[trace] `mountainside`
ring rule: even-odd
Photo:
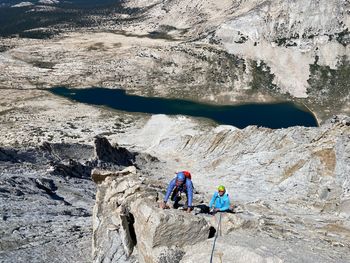
[[[233,0],[160,0],[90,1],[32,0],[24,2],[10,0],[0,4],[0,262],[209,262],[214,233],[222,232],[217,241],[213,262],[349,262],[350,234],[350,77],[349,50],[350,0],[311,1],[291,0]],[[57,85],[75,88],[103,87],[125,90],[129,93],[149,97],[175,98],[224,105],[289,101],[307,106],[315,115],[321,126],[309,128],[299,126],[276,130],[254,126],[243,129],[217,124],[207,119],[184,116],[151,115],[142,113],[129,113],[81,103],[53,95],[49,90]],[[157,203],[163,198],[165,187],[176,171],[191,170],[195,187],[195,210],[190,214],[177,210],[160,210]],[[235,206],[235,213],[222,216],[222,231],[217,230],[218,218],[198,211],[208,203],[217,186],[225,184]]]
[[[97,14],[86,14],[83,21],[89,21],[85,27],[74,25],[70,28],[61,20],[57,21],[58,25],[38,25],[37,32],[56,32],[51,39],[22,39],[3,37],[1,40],[0,67],[4,73],[1,77],[1,88],[30,88],[37,87],[48,88],[59,85],[81,88],[92,86],[99,86],[124,89],[131,93],[149,96],[180,98],[222,104],[232,104],[252,102],[267,102],[285,100],[293,100],[306,105],[315,113],[319,121],[323,121],[335,114],[350,114],[350,104],[348,79],[349,73],[349,43],[350,5],[348,1],[219,1],[201,1],[174,0],[170,1],[125,1],[112,8],[106,3],[96,6],[96,10],[102,10]],[[56,9],[42,13],[56,15]],[[35,14],[36,10],[31,7],[22,7],[28,9]]]
[[[323,126],[315,128],[294,127],[286,129],[274,130],[252,126],[242,130],[229,126],[212,126],[202,121],[183,117],[168,117],[164,115],[155,115],[138,127],[133,126],[125,127],[123,132],[107,135],[114,144],[110,145],[106,139],[95,139],[95,151],[90,145],[74,144],[83,138],[71,137],[66,144],[54,144],[44,143],[36,149],[28,148],[20,150],[9,147],[1,147],[2,184],[1,188],[3,237],[0,242],[2,250],[0,258],[7,261],[25,262],[29,257],[35,262],[52,261],[85,262],[90,260],[90,242],[92,223],[94,231],[92,236],[94,244],[92,260],[96,262],[132,262],[189,262],[207,260],[213,240],[210,234],[210,227],[217,228],[217,218],[203,214],[196,215],[174,210],[161,211],[156,202],[161,200],[167,183],[177,170],[186,169],[191,171],[196,190],[194,205],[200,207],[208,202],[217,185],[224,184],[232,199],[237,214],[224,216],[222,220],[223,235],[219,237],[214,260],[222,259],[228,262],[241,262],[255,260],[259,262],[300,262],[312,260],[319,262],[349,262],[348,251],[350,244],[350,198],[349,194],[350,122],[348,117],[334,118]],[[76,122],[75,130],[88,129],[83,140],[88,141],[100,130],[95,130],[94,123]],[[71,128],[58,119],[49,127],[64,139]],[[187,245],[185,233],[177,232],[181,221],[193,232],[188,239],[198,234],[198,241]],[[94,217],[91,223],[91,207],[94,201],[94,188],[90,180],[90,171],[97,166],[102,172],[92,172],[97,188]],[[121,229],[129,229],[125,222],[134,222],[136,243]],[[115,115],[103,117],[104,125],[111,127],[115,124]],[[61,257],[48,252],[58,246],[67,252]],[[138,168],[122,172],[116,172],[133,163]],[[153,224],[146,223],[151,210]],[[78,104],[75,111],[79,113],[85,107]],[[48,134],[42,133],[35,138],[42,140]],[[115,142],[127,147],[128,151],[116,146]],[[192,228],[198,220],[200,228]],[[123,177],[127,182],[120,181],[118,175]],[[168,235],[159,234],[158,228]],[[80,114],[79,118],[88,118]]]
[[[148,152],[159,159],[161,169],[152,170],[152,162],[147,164],[147,173],[135,170],[92,172],[97,184],[97,194],[94,212],[94,239],[93,257],[96,262],[113,262],[117,258],[122,261],[157,262],[207,262],[210,256],[213,239],[206,240],[210,236],[210,228],[217,228],[219,217],[198,213],[196,209],[208,204],[210,196],[221,183],[225,185],[235,205],[236,214],[223,214],[222,219],[222,232],[215,252],[214,262],[271,262],[347,262],[349,259],[347,251],[350,245],[350,209],[349,158],[350,118],[336,119],[321,128],[304,128],[298,127],[274,131],[274,130],[251,127],[241,130],[228,126],[219,126],[215,128],[204,128],[187,119],[174,118],[158,115],[152,117],[142,129],[121,136],[118,141],[129,142],[139,150]],[[195,212],[189,215],[182,211],[171,210],[161,211],[156,204],[162,200],[166,186],[162,181],[171,179],[175,172],[184,168],[191,170],[196,191],[194,204]]]

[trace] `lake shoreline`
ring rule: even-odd
[[[217,124],[232,125],[240,128],[244,128],[251,125],[255,125],[273,129],[284,128],[295,126],[318,127],[318,122],[314,114],[301,104],[297,104],[291,101],[268,103],[251,103],[235,105],[218,105],[208,104],[187,100],[162,98],[156,97],[147,97],[127,94],[126,90],[96,87],[80,89],[61,87],[55,87],[47,91],[53,94],[68,98],[75,101],[92,105],[101,105],[118,110],[128,112],[140,112],[150,114],[185,115],[195,117],[202,117],[214,120]]]

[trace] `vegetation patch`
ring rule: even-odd
[[[310,77],[308,81],[310,87],[306,90],[310,98],[321,105],[334,105],[334,107],[340,106],[349,100],[350,90],[349,75],[350,77],[350,63],[347,57],[343,56],[338,63],[337,69],[332,69],[328,66],[322,66],[317,64],[317,63],[310,65]]]
[[[296,33],[295,34],[287,38],[288,37],[284,37],[278,38],[274,41],[278,46],[295,46],[297,45],[294,40],[295,40],[299,39],[299,35],[300,34]]]
[[[331,117],[331,115],[340,113],[346,104],[349,104],[350,98],[350,84],[349,80],[350,72],[350,62],[348,57],[344,56],[339,61],[336,69],[332,69],[328,66],[322,66],[317,64],[316,62],[310,66],[310,75],[308,82],[310,86],[307,90],[308,97],[306,102],[313,111],[318,112],[319,118],[324,120]]]
[[[238,33],[240,37],[238,40],[234,41],[236,43],[240,44],[245,43],[248,39],[248,37],[243,35],[242,33],[238,32]]]
[[[346,29],[336,35],[336,40],[341,44],[344,46],[347,46],[350,42],[350,33],[347,27]]]
[[[250,83],[251,88],[254,90],[268,91],[274,93],[278,93],[280,90],[278,86],[272,83],[274,79],[275,75],[271,73],[271,69],[267,66],[265,62],[261,61],[260,62],[256,61],[252,61],[251,66],[252,81]]]

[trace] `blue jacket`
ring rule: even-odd
[[[187,197],[188,205],[190,207],[192,206],[193,194],[193,186],[192,181],[188,178],[187,177],[183,185],[179,186],[178,187],[178,191],[181,192],[188,192],[186,193]],[[164,198],[164,201],[167,202],[171,194],[176,187],[176,178],[175,178],[173,179],[172,179],[167,188],[167,190],[166,194]]]
[[[225,211],[229,209],[230,207],[230,202],[229,195],[225,192],[222,197],[217,193],[219,192],[215,192],[210,202],[209,206],[211,209],[213,205],[215,205],[214,208],[217,208],[221,210],[219,211]]]

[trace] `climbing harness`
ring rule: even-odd
[[[222,213],[219,213],[219,220],[216,233],[215,236],[212,249],[211,253],[210,262],[210,263],[214,262],[212,261],[213,259],[214,250],[215,248],[216,240],[218,236],[219,230],[220,232],[220,236],[221,234],[221,219]]]

